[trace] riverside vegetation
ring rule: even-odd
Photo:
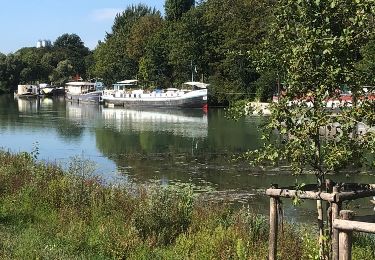
[[[266,217],[253,213],[248,208],[236,209],[225,204],[210,203],[201,199],[199,195],[194,193],[191,187],[182,185],[143,187],[135,188],[125,184],[111,185],[103,183],[99,178],[92,175],[92,164],[80,158],[73,158],[66,171],[59,166],[37,161],[37,152],[13,154],[6,151],[0,151],[0,258],[7,259],[108,259],[249,259],[264,259],[267,254],[268,222]],[[300,225],[292,225],[285,223],[282,232],[279,253],[281,259],[316,259],[318,255],[315,233],[311,228]],[[356,238],[353,259],[375,259],[375,238],[370,236],[361,236]]]

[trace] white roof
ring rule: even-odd
[[[81,86],[90,85],[94,86],[95,84],[96,83],[88,82],[74,81],[76,82],[70,82],[66,83],[66,85],[75,86]]]
[[[117,82],[117,84],[130,84],[138,82],[138,80],[125,80]]]
[[[185,82],[184,84],[198,87],[199,88],[207,88],[205,87],[209,86],[209,84],[200,82]]]

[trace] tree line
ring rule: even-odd
[[[5,91],[12,91],[18,84],[36,82],[51,82],[56,85],[62,85],[75,75],[79,75],[85,79],[99,78],[108,86],[120,80],[137,78],[145,87],[164,87],[177,86],[186,81],[195,80],[210,83],[211,102],[225,104],[241,99],[255,99],[263,101],[269,100],[283,79],[282,64],[262,69],[261,58],[266,51],[268,56],[282,48],[277,41],[273,41],[270,26],[276,21],[275,14],[278,1],[264,0],[209,0],[196,2],[191,0],[165,0],[164,16],[157,10],[142,4],[129,6],[121,13],[117,15],[111,29],[93,51],[89,51],[77,34],[64,34],[57,38],[52,47],[42,48],[23,48],[9,55],[0,54],[0,90]],[[362,52],[358,54],[358,63],[370,78],[375,69],[374,41],[363,43]]]

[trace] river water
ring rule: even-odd
[[[195,189],[211,200],[222,200],[248,206],[257,212],[264,213],[268,211],[268,198],[263,194],[265,189],[275,182],[281,186],[289,186],[295,183],[315,183],[314,177],[310,175],[293,176],[282,168],[276,168],[265,171],[250,167],[247,162],[232,159],[244,152],[261,146],[259,128],[265,119],[261,117],[250,117],[235,121],[226,118],[224,109],[209,109],[207,113],[200,110],[152,110],[142,111],[117,108],[105,108],[98,105],[69,103],[63,99],[14,99],[12,95],[0,96],[0,130],[1,138],[0,147],[13,152],[36,152],[39,160],[58,163],[65,167],[76,158],[81,158],[95,162],[95,174],[99,175],[107,182],[125,182],[131,184],[159,184],[187,183],[193,185]],[[284,200],[285,204],[284,210],[287,217],[293,221],[305,221],[314,218],[314,203],[306,201],[297,207],[292,206],[288,200]],[[348,182],[375,183],[375,176],[368,175],[355,175],[335,176],[335,179]],[[352,206],[363,212],[373,212],[367,198]]]

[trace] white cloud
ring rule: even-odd
[[[94,20],[97,21],[101,21],[112,20],[115,18],[116,14],[120,13],[124,10],[121,9],[113,8],[106,8],[102,9],[98,9],[93,11],[92,15]]]

